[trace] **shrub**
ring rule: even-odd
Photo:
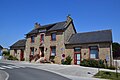
[[[12,56],[13,55],[9,55],[8,60],[19,60],[17,58]]]
[[[67,56],[64,62],[61,63],[63,64],[70,65],[72,61],[72,60],[71,56]]]
[[[5,56],[9,56],[10,54],[11,53],[7,51],[3,51],[3,53],[1,53]]]
[[[114,66],[111,66],[107,67],[107,69],[115,70],[116,68]]]
[[[94,67],[99,68],[97,67],[101,68],[104,68],[105,67],[104,62],[103,60],[99,60],[89,59],[88,60],[84,59],[85,60],[81,61],[80,65],[83,66],[90,67]]]
[[[56,56],[50,56],[50,62],[51,62],[55,63],[55,59],[54,61],[55,57]]]
[[[8,60],[13,60],[13,56],[11,54],[8,58]]]

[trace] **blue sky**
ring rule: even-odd
[[[74,21],[75,29],[76,27],[77,32],[86,32],[100,30],[108,29],[112,29],[113,33],[113,41],[115,42],[119,42],[120,44],[120,4],[120,0],[0,0],[0,44],[4,47],[8,47],[18,40],[24,38],[26,33],[27,33],[34,28],[34,23],[37,22],[43,25],[51,23],[58,22],[66,20],[66,16],[69,14],[70,14]]]

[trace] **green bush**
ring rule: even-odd
[[[7,51],[3,51],[3,55],[5,56],[9,56],[10,54],[11,53]]]
[[[9,55],[8,60],[19,60],[17,58],[12,56],[13,55]]]
[[[13,60],[13,56],[11,54],[8,58],[8,60]]]
[[[99,71],[98,73],[93,76],[96,78],[101,78],[109,80],[120,80],[120,73],[117,73],[117,74],[114,72],[103,71]]]
[[[107,67],[107,69],[115,70],[116,68],[114,66],[111,66]]]
[[[69,65],[71,64],[72,60],[71,56],[67,56],[64,62],[62,62],[62,64]]]
[[[81,61],[80,65],[83,66],[90,67],[94,67],[99,68],[97,67],[101,68],[104,68],[105,67],[104,62],[103,60],[98,60],[90,59],[86,60],[88,59],[83,59],[85,60]]]

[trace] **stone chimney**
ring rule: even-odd
[[[40,26],[41,25],[36,22],[34,28],[35,26],[35,29],[39,28]]]
[[[72,21],[73,21],[71,17],[70,18],[70,14],[68,14],[67,19],[67,23],[71,22]]]

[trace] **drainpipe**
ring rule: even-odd
[[[110,49],[110,66],[114,65],[113,64],[113,59],[112,48],[112,44],[111,42]]]

